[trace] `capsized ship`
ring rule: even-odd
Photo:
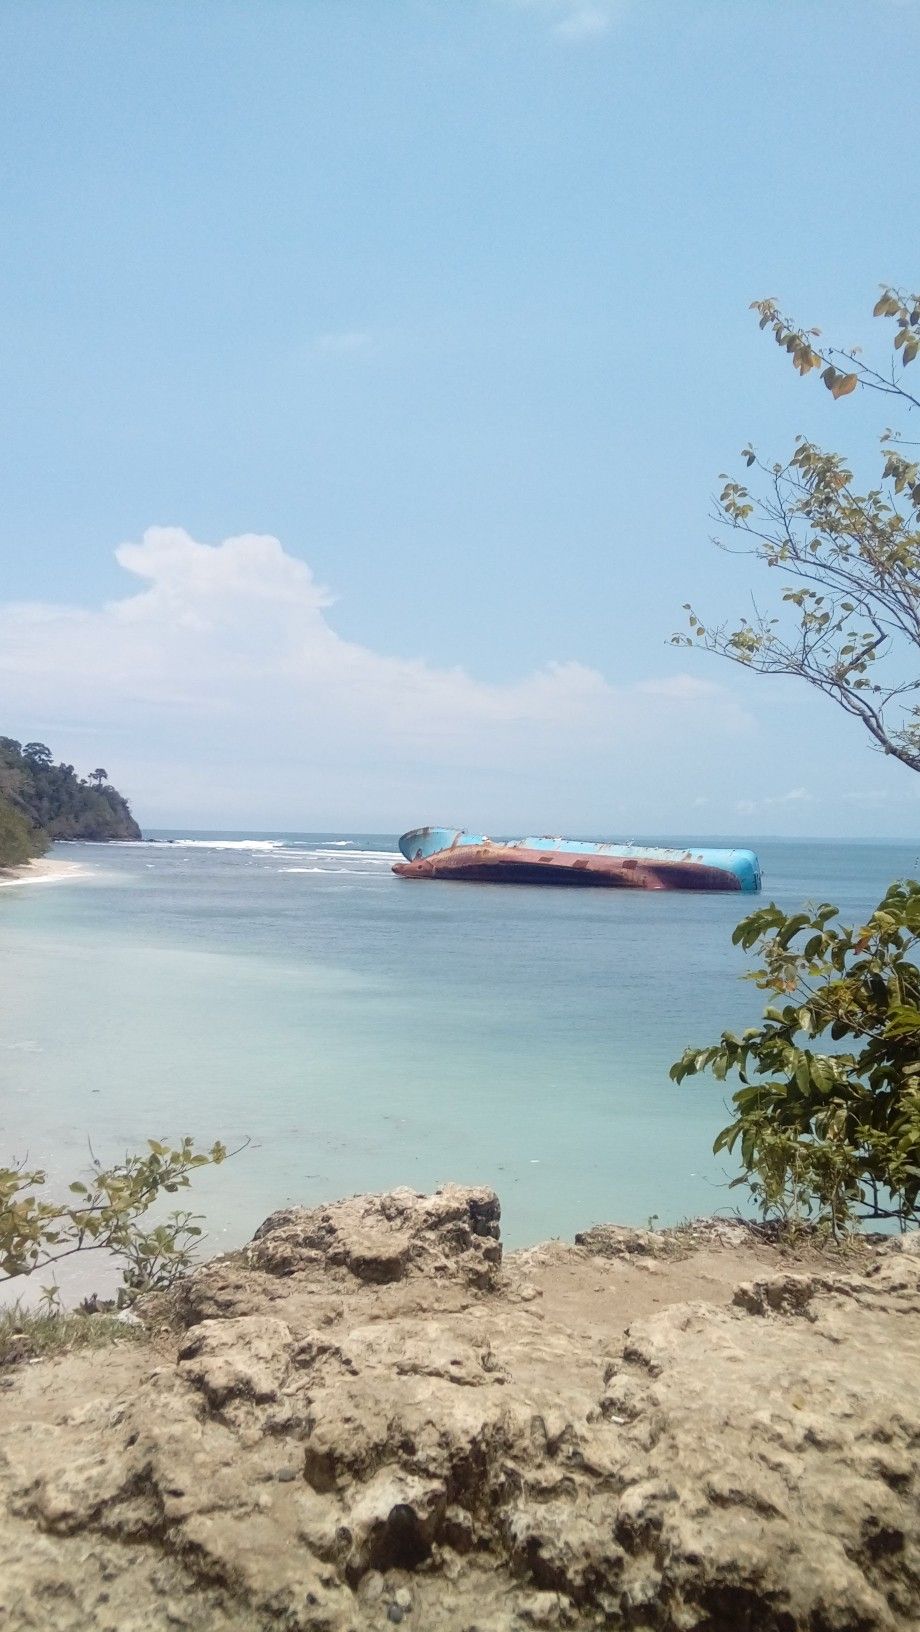
[[[507,841],[494,841],[485,836],[445,828],[425,827],[405,832],[397,842],[406,861],[394,864],[393,871],[403,878],[573,886],[587,886],[657,890],[736,891],[756,894],[761,888],[761,872],[757,854],[747,849],[685,849],[585,842],[554,837],[529,837]]]

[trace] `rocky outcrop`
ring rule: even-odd
[[[660,1632],[897,1632],[920,1619],[920,1256],[889,1243],[840,1260],[812,1252],[790,1261],[743,1230],[731,1240],[705,1230],[668,1244],[667,1232],[587,1231],[579,1245],[532,1249],[501,1262],[497,1197],[451,1186],[428,1198],[405,1191],[272,1215],[246,1251],[204,1267],[167,1303],[147,1307],[153,1347],[115,1350],[106,1366],[85,1354],[18,1370],[1,1399],[0,1623],[15,1632],[313,1629],[350,1632],[393,1625],[458,1632],[601,1626]]]

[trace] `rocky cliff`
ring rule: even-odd
[[[176,1632],[259,1632],[264,1629],[498,1632],[601,1626],[659,1632],[894,1632],[920,1623],[920,1258],[916,1238],[869,1246],[842,1259],[804,1250],[791,1259],[739,1226],[657,1234],[608,1228],[501,1259],[498,1199],[490,1192],[449,1187],[428,1198],[407,1192],[273,1215],[245,1252],[212,1262],[144,1313],[151,1342],[12,1368],[0,1393],[0,1623],[11,1632]]]

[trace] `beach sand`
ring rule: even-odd
[[[56,859],[38,858],[17,867],[6,869],[0,869],[0,887],[26,884],[59,882],[70,881],[77,877],[86,875],[88,870],[77,862]]]

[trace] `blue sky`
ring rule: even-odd
[[[0,12],[0,345],[5,363],[0,448],[0,704],[7,733],[42,737],[82,767],[104,762],[150,825],[389,829],[426,820],[599,832],[912,834],[918,813],[914,777],[874,756],[855,726],[789,682],[759,682],[665,645],[687,599],[715,614],[745,607],[752,576],[709,544],[710,495],[748,437],[772,457],[802,430],[837,447],[866,448],[878,416],[799,381],[757,329],[747,303],[765,293],[841,339],[882,343],[868,316],[879,281],[918,282],[909,168],[919,134],[915,75],[920,9],[912,0],[405,0],[33,1]]]

